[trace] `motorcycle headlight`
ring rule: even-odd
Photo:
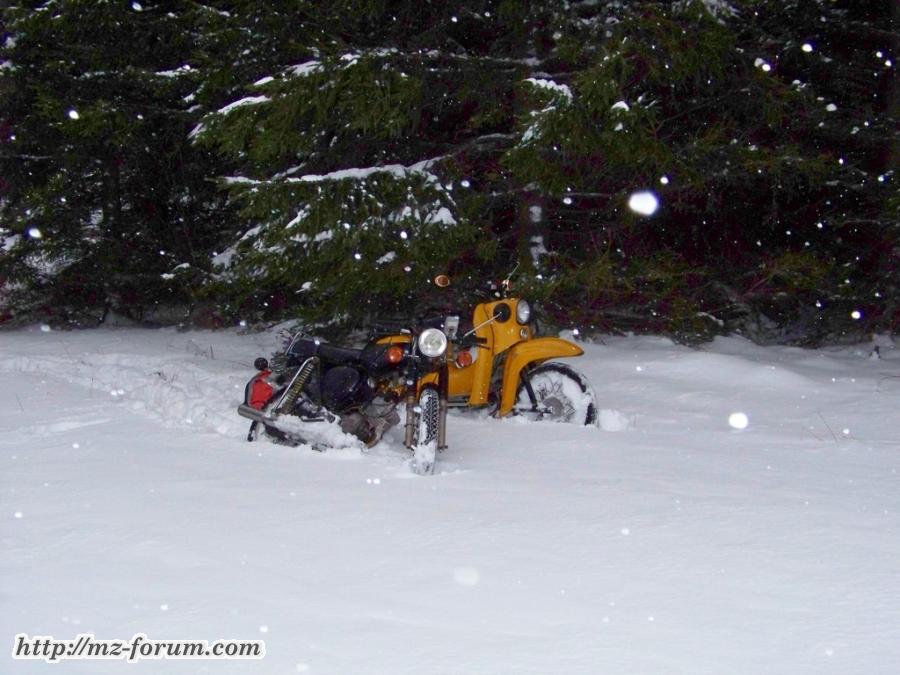
[[[525,300],[519,300],[516,311],[516,317],[519,324],[527,324],[531,315],[531,309],[529,303]]]
[[[443,331],[435,328],[428,328],[419,335],[418,342],[418,346],[420,353],[429,358],[438,358],[444,354],[448,345],[448,340]]]

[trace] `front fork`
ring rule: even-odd
[[[526,366],[520,373],[520,378],[525,388],[527,394],[531,403],[532,410],[536,412],[538,404],[537,398],[531,383],[529,375],[530,367]]]
[[[412,448],[414,444],[417,423],[418,387],[417,373],[407,373],[406,383],[406,418],[404,443],[407,448]],[[449,366],[445,361],[440,368],[437,383],[437,388],[439,395],[438,435],[438,451],[447,449],[446,430],[446,423],[449,404]]]
[[[417,422],[415,410],[417,403],[417,389],[415,380],[407,380],[406,385],[406,419],[404,441],[405,448],[413,448]]]
[[[439,402],[438,435],[438,450],[442,451],[447,448],[446,431],[446,424],[449,405],[449,366],[445,358],[440,370],[438,380]]]

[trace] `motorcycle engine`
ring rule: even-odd
[[[367,405],[363,411],[346,414],[341,416],[340,425],[343,432],[357,437],[369,447],[377,443],[387,429],[400,423],[400,418],[394,407],[390,406],[385,413],[377,404]]]
[[[367,417],[358,412],[354,412],[341,417],[340,424],[341,429],[344,433],[355,436],[368,446],[374,444],[378,439],[377,429],[371,424]]]

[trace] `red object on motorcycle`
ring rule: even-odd
[[[255,377],[248,385],[247,397],[247,404],[254,409],[261,410],[271,398],[275,389],[265,380],[272,372],[268,370],[264,370]]]
[[[455,365],[459,368],[465,368],[471,365],[474,361],[472,354],[469,350],[463,350],[458,353],[455,360]]]

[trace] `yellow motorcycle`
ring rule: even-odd
[[[510,279],[506,278],[495,290],[494,299],[477,304],[474,310],[471,327],[460,328],[459,316],[447,316],[443,328],[451,344],[446,356],[448,366],[445,372],[446,382],[441,382],[441,389],[446,388],[448,405],[452,408],[486,409],[498,417],[514,414],[525,415],[534,419],[590,425],[598,424],[598,409],[594,393],[587,379],[580,373],[567,365],[550,360],[583,355],[583,350],[574,343],[560,338],[535,336],[530,305],[526,300],[512,296]],[[419,389],[437,386],[437,373],[429,373],[419,379]],[[449,286],[451,280],[445,275],[440,275],[433,281],[441,288]]]

